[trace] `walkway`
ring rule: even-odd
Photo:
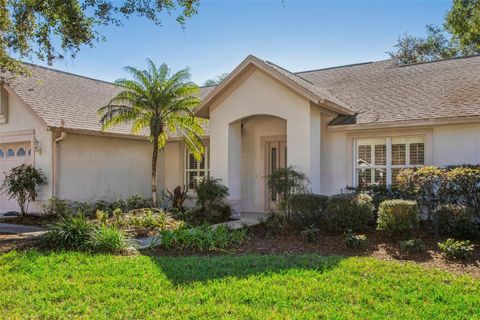
[[[269,213],[242,213],[240,219],[226,222],[213,225],[212,227],[217,227],[221,225],[225,225],[229,227],[229,229],[238,229],[255,225],[259,224],[262,219],[266,219]],[[152,247],[159,245],[160,241],[159,236],[151,236],[137,239],[137,249],[144,249]]]
[[[41,227],[35,226],[20,225],[16,224],[4,223],[0,223],[0,233],[11,234],[28,234],[33,236],[37,236],[42,235],[45,231],[46,229]]]

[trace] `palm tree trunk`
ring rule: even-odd
[[[159,144],[159,136],[154,136],[153,140],[153,144],[152,165],[151,181],[152,201],[152,206],[154,207],[158,207],[157,185],[157,163]]]

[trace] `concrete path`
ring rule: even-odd
[[[35,226],[20,225],[16,224],[4,223],[0,223],[0,233],[18,234],[35,233],[35,234],[40,233],[44,233],[46,229],[41,227]]]
[[[255,225],[259,224],[262,219],[266,219],[269,214],[267,213],[242,213],[240,219],[222,223],[212,225],[212,227],[217,227],[221,225],[225,225],[232,229],[238,229]],[[136,239],[137,243],[137,249],[144,249],[156,246],[160,244],[160,238],[157,236],[151,236],[147,237]]]

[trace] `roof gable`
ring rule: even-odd
[[[243,81],[256,70],[260,70],[285,85],[290,89],[305,98],[313,102],[337,113],[347,115],[353,115],[354,112],[348,105],[325,90],[312,84],[298,76],[272,63],[263,61],[251,55],[250,55],[235,69],[230,73],[228,77],[217,86],[210,90],[202,100],[200,104],[195,111],[195,114],[200,117],[208,118],[210,109],[215,107],[222,98],[230,93]]]

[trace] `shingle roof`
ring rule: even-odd
[[[120,90],[110,83],[34,65],[27,64],[25,65],[31,72],[31,76],[27,77],[22,76],[18,76],[11,82],[10,86],[39,116],[49,127],[60,127],[63,120],[65,128],[101,131],[100,118],[97,112],[100,107],[108,103],[111,98]],[[125,134],[130,134],[130,126],[122,125],[111,128],[109,132]]]
[[[335,104],[344,108],[345,110],[352,111],[353,109],[349,104],[332,94],[327,90],[325,90],[323,86],[318,86],[308,80],[277,65],[269,61],[265,61],[266,64],[297,84],[313,93],[317,96],[327,100]]]
[[[268,65],[305,88],[356,112],[356,116],[339,116],[330,125],[364,124],[439,118],[480,116],[480,56],[476,56],[412,65],[398,66],[391,60],[302,72],[293,73],[267,61]],[[65,128],[97,131],[101,129],[97,109],[108,102],[119,90],[111,83],[38,66],[27,64],[33,74],[29,77],[17,77],[10,86],[40,117],[49,126],[59,128],[63,119]],[[130,125],[116,126],[108,131],[113,133],[130,134]],[[200,98],[205,98],[216,86],[201,87]]]
[[[480,116],[480,56],[474,56],[426,63],[398,66],[391,60],[296,73],[301,77],[320,87],[326,88],[330,93],[349,104],[358,114],[354,117],[340,117],[334,120],[330,125],[383,123],[402,121],[459,117]]]

